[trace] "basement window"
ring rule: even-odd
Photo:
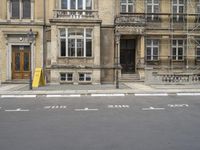
[[[60,73],[60,81],[64,82],[67,81],[73,81],[73,73]]]
[[[92,74],[90,73],[79,73],[79,81],[84,82],[90,82],[92,79],[91,75],[92,77]]]

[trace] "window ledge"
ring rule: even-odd
[[[58,59],[94,59],[94,57],[69,57],[62,56],[58,57]]]

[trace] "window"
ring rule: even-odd
[[[60,73],[60,80],[64,82],[65,81],[73,81],[73,73]]]
[[[159,9],[160,5],[159,4],[160,0],[147,0],[147,13],[158,13],[161,11]],[[147,18],[148,21],[154,21],[159,19],[158,15],[148,15]]]
[[[184,58],[184,49],[185,43],[184,45],[184,40],[180,39],[175,39],[174,41],[173,39],[172,48],[172,56],[173,60],[183,60]]]
[[[199,62],[200,60],[200,40],[197,41],[196,52],[196,58]]]
[[[184,0],[173,0],[173,5],[172,3],[173,7],[172,5],[173,9],[173,13],[176,14],[180,14],[178,13],[183,14],[185,11],[185,7]],[[184,15],[174,15],[173,17],[173,21],[178,22],[183,22],[184,20]]]
[[[61,0],[61,4],[60,8],[62,9],[66,9],[81,10],[92,10],[92,0]]]
[[[67,57],[91,57],[92,55],[92,29],[85,28],[75,29],[70,29],[72,28],[67,29],[63,28],[64,29],[60,29],[60,56]]]
[[[120,3],[121,7],[121,12],[124,13],[132,13],[134,8],[133,7],[133,1],[135,0],[121,0],[121,5]]]
[[[29,0],[10,0],[11,16],[12,19],[30,19],[31,17],[31,1]]]
[[[197,22],[200,22],[200,0],[197,0],[196,9],[196,13],[198,14],[197,18]]]
[[[158,60],[159,50],[159,40],[155,39],[147,39],[147,43],[146,52],[147,56],[145,57],[147,57],[147,61],[157,61]]]
[[[88,82],[92,80],[91,73],[79,73],[79,81],[83,82],[87,81]]]

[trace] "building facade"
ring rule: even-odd
[[[36,67],[42,67],[45,71],[46,78],[47,82],[59,84],[63,83],[78,84],[90,84],[113,83],[117,80],[125,81],[140,80],[144,80],[148,83],[164,84],[174,83],[198,83],[200,80],[199,70],[200,56],[200,31],[199,33],[200,26],[199,22],[200,14],[200,0],[96,0],[2,0],[2,4],[0,7],[0,48],[1,66],[0,73],[2,82],[20,80],[26,80],[30,75],[30,67],[33,73]],[[31,28],[35,36],[34,40],[31,44],[27,38],[27,33]]]

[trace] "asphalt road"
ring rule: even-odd
[[[89,97],[67,98],[48,98],[44,97],[34,98],[0,98],[0,150],[200,150],[200,96],[174,96],[158,97],[160,96],[144,97],[126,96],[124,97]]]

